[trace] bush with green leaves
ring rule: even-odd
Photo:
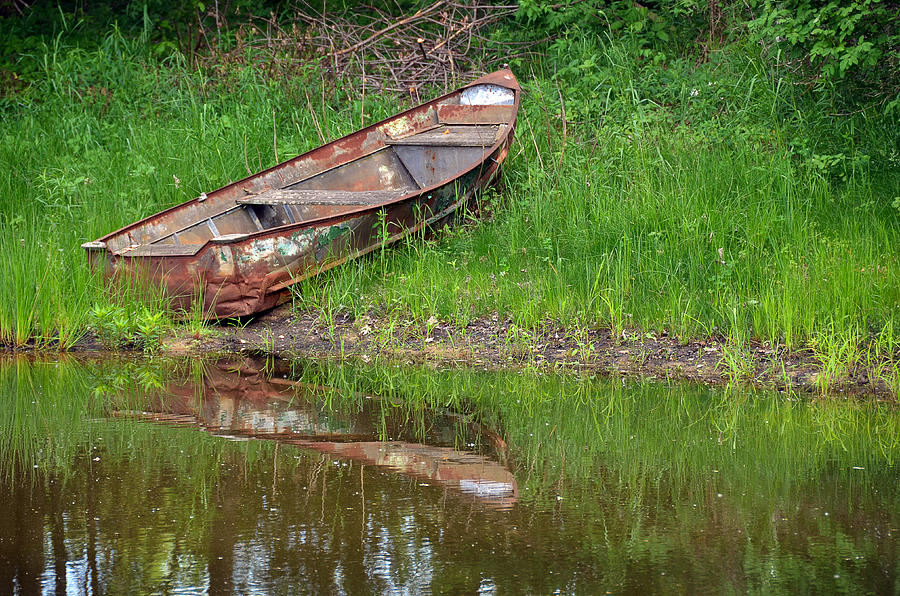
[[[640,45],[660,51],[666,49],[670,51],[695,37],[697,32],[709,24],[705,6],[695,0],[663,0],[652,3],[641,3],[630,0],[615,0],[608,2],[592,0],[557,3],[540,0],[521,0],[516,19],[528,25],[529,29],[540,35],[556,35],[570,30],[574,27],[586,31],[599,31],[608,32],[617,36],[626,35],[632,36]]]
[[[748,23],[750,30],[760,42],[771,44],[774,50],[788,58],[807,64],[821,80],[834,83],[852,80],[869,84],[882,96],[894,95],[890,105],[896,108],[898,104],[898,86],[900,39],[900,3],[887,0],[831,0],[827,2],[815,0],[756,0],[753,5],[758,15]]]

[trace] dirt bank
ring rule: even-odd
[[[402,362],[473,366],[492,369],[532,367],[547,370],[571,369],[600,371],[607,374],[696,381],[720,386],[731,382],[783,390],[842,395],[874,395],[886,399],[896,399],[889,386],[860,364],[834,375],[828,374],[811,352],[776,349],[754,342],[738,350],[720,338],[686,342],[665,333],[657,335],[627,330],[614,335],[608,330],[570,330],[547,323],[538,330],[524,330],[497,316],[476,320],[463,329],[434,319],[424,326],[402,319],[338,316],[328,326],[313,312],[295,313],[283,306],[242,325],[215,325],[210,333],[197,337],[184,333],[165,338],[162,350],[168,354],[250,353],[283,357],[340,357],[370,361],[377,358]],[[98,344],[87,337],[77,348],[82,351],[98,349]]]

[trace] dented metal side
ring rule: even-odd
[[[138,275],[164,289],[176,309],[194,309],[199,298],[203,311],[214,317],[242,316],[268,309],[289,298],[288,288],[297,282],[442,221],[495,178],[512,142],[521,90],[509,71],[500,71],[478,80],[463,88],[485,83],[499,84],[516,92],[513,106],[456,107],[454,102],[459,90],[228,186],[148,218],[85,246],[92,266],[112,275]],[[151,250],[129,250],[134,247],[163,246],[149,243],[171,235],[176,228],[216,216],[236,205],[235,201],[266,190],[291,187],[317,189],[377,190],[386,184],[394,188],[409,187],[410,195],[378,204],[339,210],[326,206],[310,207],[311,219],[245,234],[232,234],[233,239],[186,246],[183,254],[172,244],[158,256]],[[387,160],[384,167],[394,170],[372,180],[334,175],[337,169],[351,175],[347,165],[385,149],[385,139],[401,137],[436,126],[439,111],[464,124],[466,112],[479,124],[493,124],[500,113],[508,116],[495,143],[475,156],[455,158],[446,153],[440,159],[424,151],[421,172],[412,172]],[[438,173],[458,167],[451,177],[439,178]],[[301,211],[284,209],[288,217]]]

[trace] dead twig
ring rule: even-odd
[[[527,55],[541,41],[505,43],[502,48],[489,38],[488,32],[503,20],[512,18],[518,6],[512,4],[491,4],[481,0],[438,0],[411,14],[397,14],[383,7],[356,5],[353,14],[328,13],[325,4],[317,9],[301,4],[289,20],[281,16],[255,17],[238,27],[235,44],[227,51],[220,51],[219,44],[212,44],[203,21],[199,22],[198,40],[206,39],[209,55],[197,58],[227,75],[232,64],[250,65],[264,71],[268,77],[307,75],[311,62],[316,62],[328,81],[335,85],[348,81],[364,80],[359,92],[369,95],[376,93],[401,93],[415,101],[424,87],[447,88],[458,81]],[[211,7],[207,16],[219,26],[220,10]],[[189,30],[188,39],[193,40],[194,32]]]
[[[310,37],[311,45],[328,57],[333,77],[350,77],[357,79],[365,73],[367,89],[404,92],[415,98],[422,86],[432,85],[445,88],[463,75],[479,71],[487,65],[482,63],[484,55],[497,55],[496,62],[507,61],[508,57],[493,47],[485,32],[503,19],[511,18],[516,9],[515,5],[481,3],[477,0],[440,0],[408,16],[391,15],[379,8],[369,8],[370,19],[361,23],[358,14],[352,19],[339,15],[318,16],[307,21],[318,26]],[[516,51],[528,50],[529,44],[516,45]]]
[[[378,37],[383,35],[399,27],[409,23],[435,10],[444,4],[444,0],[437,0],[439,1],[424,9],[421,9],[414,14],[408,17],[399,20],[386,27],[380,31],[374,33],[367,38],[346,49],[338,51],[336,54],[338,56],[354,52],[369,44]]]

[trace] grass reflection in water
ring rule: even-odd
[[[480,588],[501,592],[693,591],[896,591],[900,421],[893,405],[861,402],[803,401],[773,394],[733,394],[698,387],[531,374],[299,363],[261,367],[252,362],[204,363],[195,361],[41,362],[14,359],[0,366],[0,460],[4,501],[13,505],[0,524],[0,549],[3,589],[107,592],[195,590],[294,592],[474,591]],[[505,483],[515,487],[496,498],[489,490]],[[488,483],[472,489],[472,477]]]

